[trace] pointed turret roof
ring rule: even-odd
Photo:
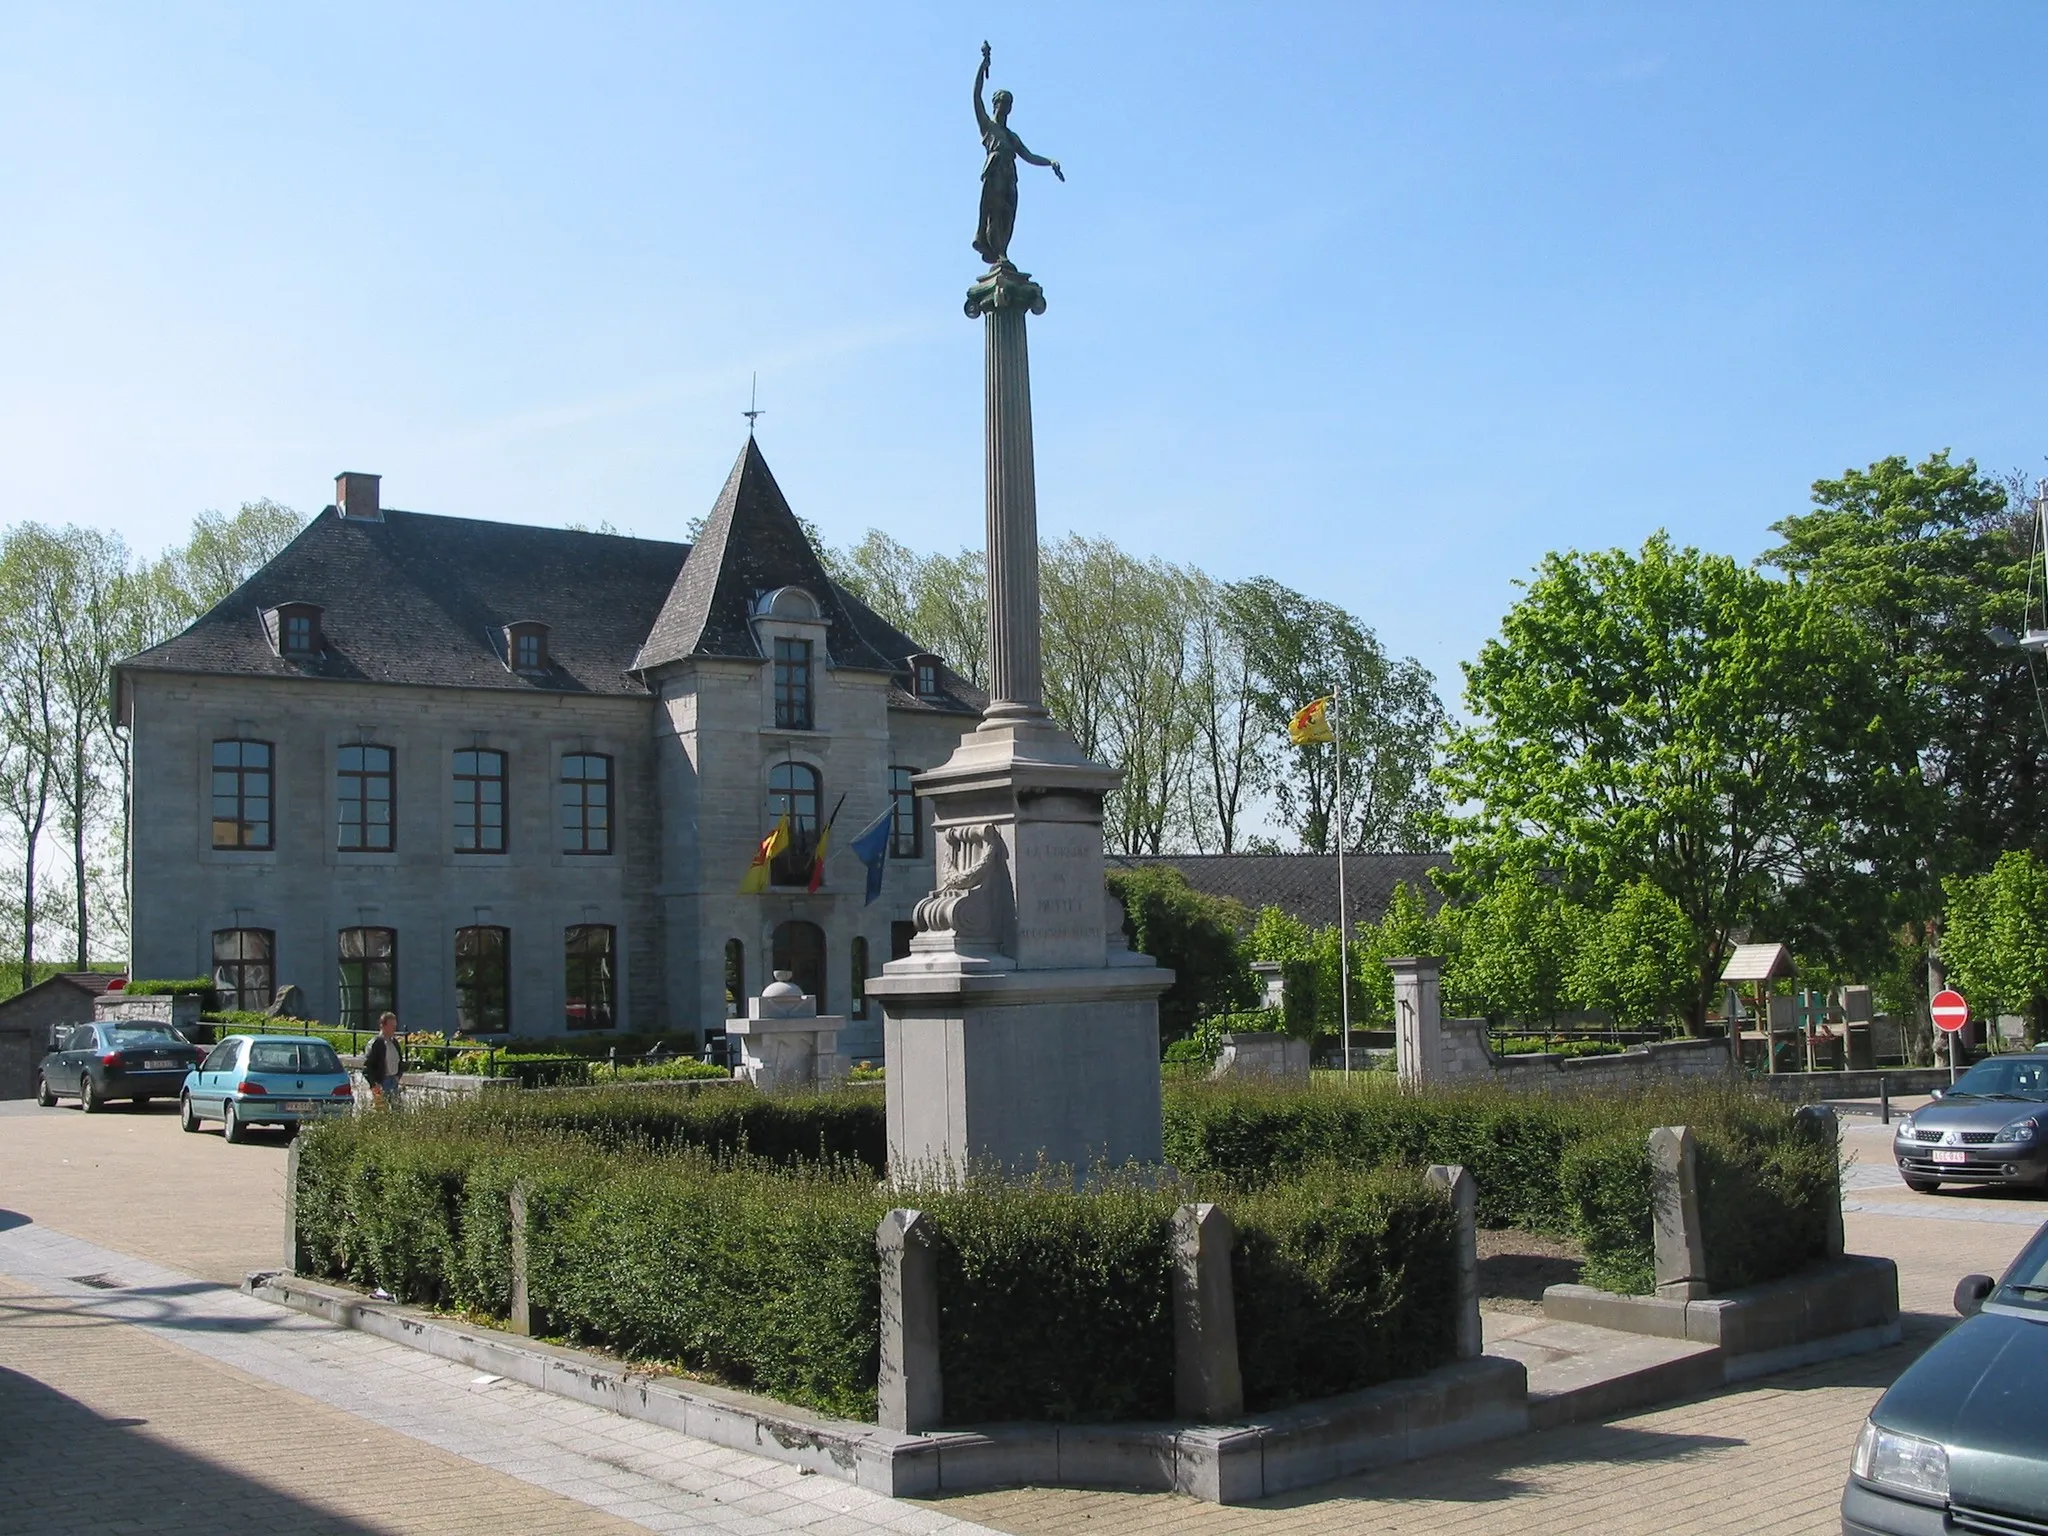
[[[818,600],[828,626],[826,648],[834,665],[900,673],[915,644],[851,601],[832,581],[776,482],[754,438],[748,438],[702,532],[681,569],[633,667],[637,672],[693,657],[762,658],[750,622],[758,595],[784,586],[800,586]],[[901,644],[902,652],[893,656],[880,647]]]

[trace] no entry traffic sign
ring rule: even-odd
[[[1940,991],[1931,1001],[1930,1009],[1934,1024],[1943,1031],[1953,1032],[1961,1030],[1969,1019],[1968,1005],[1963,995],[1952,989]]]

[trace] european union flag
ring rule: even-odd
[[[878,817],[852,839],[850,847],[866,869],[866,892],[864,905],[871,904],[881,893],[893,820],[893,808],[885,808]]]

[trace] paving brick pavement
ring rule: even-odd
[[[974,1536],[978,1528],[934,1511],[542,1393],[361,1333],[342,1329],[33,1224],[0,1230],[0,1425],[0,1531],[11,1533],[237,1530],[457,1533],[658,1531],[707,1536],[890,1536]],[[23,1442],[12,1429],[23,1421],[57,1426]],[[82,1465],[76,1479],[63,1475],[75,1452]]]

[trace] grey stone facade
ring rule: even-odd
[[[851,1061],[881,1058],[880,1005],[855,998],[855,938],[865,941],[869,976],[891,958],[892,932],[932,885],[932,848],[889,861],[882,898],[864,905],[865,871],[847,845],[889,803],[891,767],[933,767],[978,720],[982,698],[941,665],[938,687],[915,693],[918,647],[830,583],[751,440],[696,546],[421,516],[368,504],[368,516],[328,509],[283,554],[184,634],[121,665],[117,692],[133,755],[133,974],[141,978],[208,974],[216,931],[251,928],[276,934],[275,985],[296,983],[319,1019],[342,1019],[338,934],[358,926],[396,931],[396,1010],[405,1029],[455,1028],[455,930],[478,925],[508,929],[510,1032],[542,1036],[568,1028],[564,930],[584,924],[615,929],[615,1027],[640,1034],[715,1032],[727,1017],[726,946],[741,944],[746,994],[768,983],[777,928],[794,921],[823,930],[823,1012],[850,1014],[840,1049]],[[772,824],[768,776],[783,762],[818,772],[822,816],[843,798],[821,887],[740,894],[741,875]],[[210,797],[216,741],[271,744],[270,847],[217,848]],[[389,851],[340,851],[343,752],[364,743],[391,749],[393,834]],[[458,850],[455,754],[483,749],[505,754],[503,851]],[[565,756],[610,758],[610,851],[565,851],[560,796]],[[777,637],[811,641],[811,728],[777,727],[772,658]],[[296,658],[283,649],[278,614],[313,611],[318,649]],[[518,670],[511,647],[522,624],[545,635],[545,665]]]

